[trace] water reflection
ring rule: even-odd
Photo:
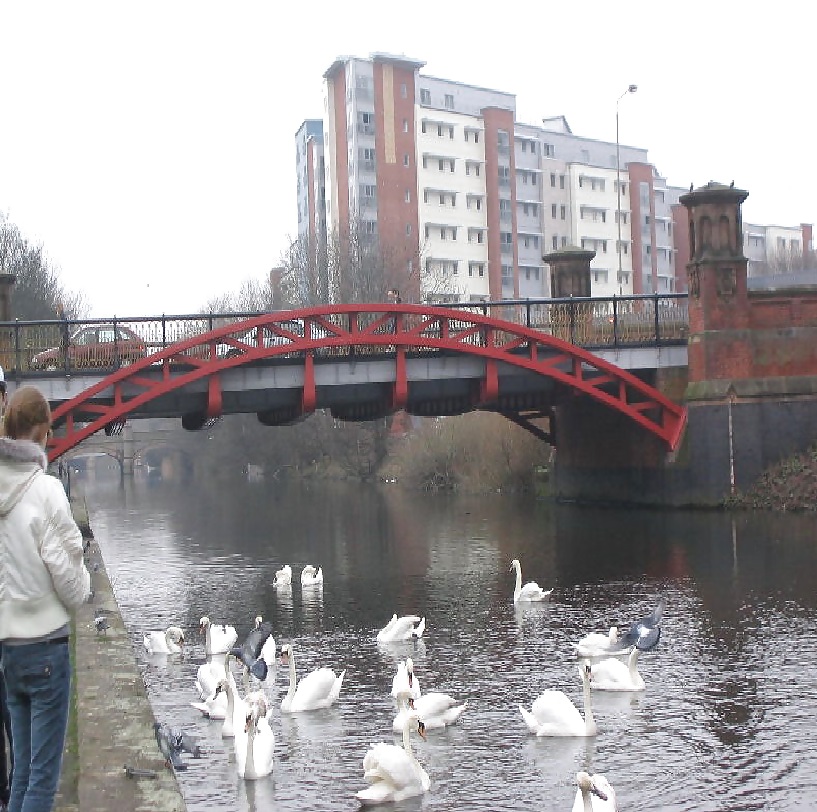
[[[604,772],[617,790],[622,809],[655,809],[658,785],[662,810],[794,809],[817,788],[809,747],[817,684],[806,676],[817,669],[817,599],[812,584],[817,558],[815,517],[614,511],[558,507],[511,497],[422,497],[395,489],[279,484],[228,487],[199,482],[199,491],[133,482],[123,490],[98,484],[87,494],[92,521],[147,680],[157,719],[193,729],[207,747],[207,763],[179,776],[190,812],[213,809],[355,809],[354,793],[363,786],[361,760],[371,742],[392,740],[391,682],[397,662],[410,655],[423,688],[445,691],[470,703],[460,722],[415,747],[434,782],[429,797],[405,807],[563,810],[573,803],[575,771]],[[175,623],[195,630],[202,615],[234,624],[243,638],[258,614],[272,622],[276,642],[296,641],[299,673],[323,665],[347,672],[339,702],[329,710],[292,716],[279,712],[289,672],[277,666],[264,687],[272,701],[277,763],[272,778],[252,784],[237,781],[230,742],[189,707],[196,671],[205,654],[199,641],[180,659],[154,664],[141,649],[141,633]],[[560,688],[581,708],[581,688],[571,641],[650,613],[659,594],[668,597],[660,645],[638,661],[647,689],[639,694],[592,693],[599,735],[586,741],[536,739],[525,727],[518,710],[547,688]],[[283,562],[321,561],[326,583],[317,593],[294,581],[288,596],[272,589],[273,574]],[[378,646],[376,636],[393,612],[425,615],[428,627],[421,641]],[[514,608],[509,562],[519,557],[527,578],[556,589],[547,602]]]

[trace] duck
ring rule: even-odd
[[[223,654],[228,652],[235,644],[238,637],[236,629],[232,625],[218,624],[213,624],[207,616],[200,617],[200,633],[205,634],[205,653],[209,657],[215,654]]]
[[[323,586],[323,575],[322,568],[307,564],[303,569],[301,573],[301,586]]]
[[[399,705],[399,701],[402,695],[408,698],[418,699],[421,695],[421,690],[418,678],[414,675],[414,667],[412,658],[408,658],[398,663],[397,672],[393,678],[391,695]]]
[[[410,698],[403,694],[399,697],[400,708],[393,721],[393,732],[398,733],[402,732],[407,716],[415,711],[423,721],[426,731],[434,729],[442,729],[449,725],[456,723],[467,707],[467,701],[461,702],[444,693],[438,692],[430,692],[415,698]]]
[[[291,566],[287,564],[276,571],[273,586],[275,588],[287,587],[291,586],[292,576],[292,571]]]
[[[266,696],[260,691],[247,696],[243,727],[236,731],[234,747],[238,777],[247,780],[255,780],[269,775],[273,771],[275,738],[268,719],[269,708]]]
[[[577,792],[571,812],[617,812],[616,793],[605,776],[601,774],[590,775],[586,772],[582,771],[576,774]]]
[[[520,712],[529,729],[538,736],[563,737],[587,737],[596,736],[597,726],[592,713],[590,684],[592,679],[592,670],[589,661],[584,660],[578,668],[583,685],[584,717],[565,693],[559,690],[546,690],[535,700],[530,711],[519,705]]]
[[[522,586],[521,565],[518,559],[513,558],[509,570],[516,570],[516,580],[513,599],[515,604],[524,601],[542,601],[551,594],[553,590],[543,590],[535,581],[527,582]]]
[[[367,806],[401,801],[408,798],[425,794],[431,787],[430,777],[414,755],[411,744],[411,730],[415,728],[421,737],[425,739],[425,727],[416,710],[406,714],[402,731],[403,738],[402,747],[394,744],[378,743],[371,746],[363,759],[364,779],[370,786],[356,793],[356,799],[362,804]]]
[[[382,642],[402,642],[421,638],[424,632],[426,623],[425,619],[415,615],[408,615],[399,617],[394,613],[387,625],[377,633],[377,641]]]
[[[151,631],[144,634],[143,641],[144,647],[149,654],[175,654],[181,652],[185,641],[183,631],[180,627],[174,626],[170,626],[164,631]]]
[[[345,674],[345,669],[338,675],[330,668],[324,667],[313,670],[299,681],[297,679],[293,645],[286,644],[281,647],[281,662],[289,665],[289,689],[281,704],[281,710],[290,713],[326,708],[330,706],[338,699]]]

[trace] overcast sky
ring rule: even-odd
[[[427,74],[516,93],[518,121],[536,123],[546,116],[564,114],[576,134],[615,141],[615,101],[631,82],[639,91],[620,102],[621,142],[648,148],[651,160],[672,185],[697,185],[714,179],[749,189],[744,220],[789,225],[817,221],[816,91],[817,6],[784,0],[769,4],[689,0],[685,3],[631,2],[456,2],[416,0],[409,4],[355,0],[343,2],[184,2],[177,0],[39,2],[0,0],[0,73],[3,107],[0,117],[0,207],[33,241],[42,242],[67,289],[84,291],[93,316],[196,312],[212,297],[238,288],[244,279],[262,279],[296,233],[294,134],[303,120],[323,116],[323,73],[337,55],[367,56],[377,50],[425,60]]]

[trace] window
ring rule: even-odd
[[[406,83],[402,83],[401,86],[401,98],[406,99],[407,97],[407,87]]]
[[[557,210],[558,206],[555,203],[551,205],[552,218],[555,219],[557,218]]]
[[[553,235],[552,238],[552,247],[554,250],[558,249],[558,241],[559,239],[557,235]]]
[[[555,153],[555,148],[553,144],[543,143],[543,154],[547,157],[554,157]]]
[[[561,239],[561,245],[562,247],[566,247],[567,245],[567,238],[566,236],[562,236]]]
[[[453,140],[454,136],[454,128],[455,127],[451,126],[449,128],[449,138]]]
[[[443,159],[438,159],[439,172],[440,171],[444,171],[445,165],[445,160]]]
[[[405,192],[405,202],[410,204],[411,200],[411,193],[410,189],[406,189]]]
[[[421,104],[426,104],[426,105],[431,103],[431,95],[429,89],[420,89],[420,100]]]
[[[563,174],[559,176],[559,188],[564,190],[565,186],[565,177]]]
[[[412,225],[407,223],[406,227],[405,232],[406,230],[406,236],[410,236],[412,232]]]
[[[439,201],[440,205],[445,205],[446,201],[446,198],[445,193],[440,193],[439,196]]]
[[[410,165],[410,158],[408,153],[405,153],[403,162],[405,167],[409,167]]]
[[[444,100],[445,108],[450,110],[454,110],[454,99],[453,95],[449,94],[445,94]]]
[[[438,123],[437,128],[437,134],[440,138],[443,134],[443,125]]]
[[[556,186],[556,175],[555,173],[551,173],[550,175],[551,187],[555,188]]]
[[[408,119],[403,119],[403,130],[404,134],[409,132],[409,124]]]
[[[466,171],[466,175],[473,175],[479,177],[480,175],[480,163],[473,161],[466,161],[465,166]]]
[[[424,135],[427,131],[427,123],[424,119],[421,123],[421,131]]]
[[[561,204],[560,209],[560,219],[565,221],[566,217],[566,206]]]

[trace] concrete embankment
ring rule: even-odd
[[[76,613],[72,638],[74,661],[74,696],[59,794],[56,807],[57,812],[95,811],[130,812],[184,812],[185,805],[174,773],[165,766],[154,735],[153,726],[155,719],[135,657],[132,644],[119,611],[100,551],[93,539],[84,499],[75,496],[71,501],[75,517],[91,547],[86,555],[92,574],[94,598]],[[107,619],[108,630],[97,632],[93,618],[104,613]],[[125,767],[144,772],[141,777],[129,777]]]

